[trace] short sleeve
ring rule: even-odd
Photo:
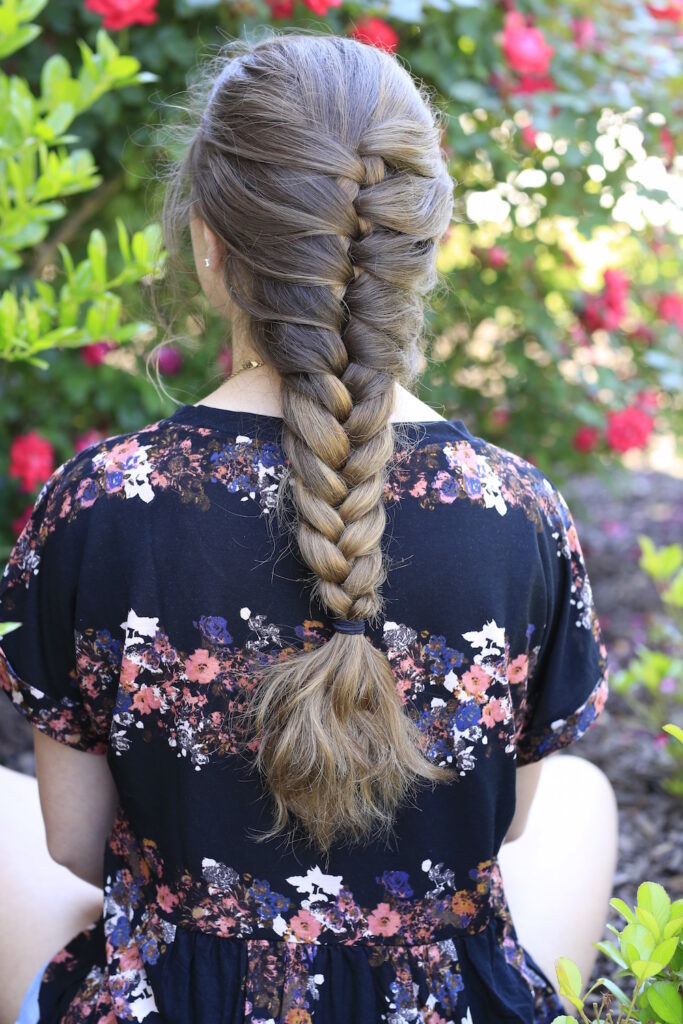
[[[57,468],[41,490],[28,521],[12,550],[0,581],[0,623],[21,623],[17,628],[0,635],[0,689],[32,726],[51,738],[80,750],[97,754],[106,754],[111,708],[111,696],[108,689],[99,686],[97,676],[80,664],[76,641],[75,615],[87,530],[88,510],[77,509],[74,500],[78,474],[78,456]]]
[[[517,715],[516,745],[517,765],[521,766],[538,760],[577,741],[594,723],[604,707],[608,694],[608,660],[581,546],[572,515],[562,494],[543,473],[541,479],[539,499],[542,524],[537,536],[542,572],[538,575],[545,580],[546,625],[526,685],[526,691]]]

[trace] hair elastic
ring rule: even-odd
[[[364,634],[366,626],[366,619],[356,620],[348,620],[336,617],[333,621],[334,630],[343,634]]]

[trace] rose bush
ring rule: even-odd
[[[235,0],[172,5],[169,0],[69,0],[45,7],[22,0],[40,14],[42,33],[31,30],[30,45],[4,51],[6,97],[12,82],[24,81],[23,96],[33,93],[38,139],[68,157],[74,182],[67,197],[50,196],[18,225],[0,211],[1,287],[25,285],[30,306],[8,304],[0,316],[16,347],[26,346],[29,324],[43,324],[66,274],[59,246],[65,242],[76,257],[70,285],[80,332],[49,336],[37,366],[15,358],[0,382],[0,549],[8,550],[27,497],[8,470],[11,439],[36,431],[54,446],[56,461],[67,459],[88,429],[104,435],[136,428],[173,408],[145,375],[149,349],[161,341],[159,374],[181,401],[195,401],[231,370],[226,327],[198,300],[182,325],[183,340],[155,335],[143,284],[151,264],[125,277],[130,260],[119,246],[121,223],[139,237],[157,208],[156,165],[173,151],[172,131],[157,132],[175,114],[158,101],[184,89],[189,68],[224,35],[238,35],[268,23],[333,31],[397,52],[449,115],[443,141],[456,185],[456,216],[439,249],[443,286],[436,295],[428,324],[430,344],[420,396],[480,434],[525,456],[562,482],[563,475],[590,465],[607,468],[624,453],[649,445],[663,431],[681,432],[683,298],[678,248],[681,226],[674,199],[682,119],[674,46],[681,27],[678,5],[605,2],[587,9],[583,3],[390,0],[384,8],[340,0]],[[78,269],[91,260],[92,231],[118,265],[83,291]],[[83,103],[81,83],[95,83],[108,59],[130,78],[89,90],[92,104]],[[126,337],[107,326],[115,311],[118,320],[149,327]],[[48,104],[49,90],[57,91],[62,110]],[[81,62],[83,79],[68,70]],[[104,44],[104,29],[116,38]]]

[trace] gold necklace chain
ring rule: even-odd
[[[265,365],[264,362],[256,360],[248,360],[241,365],[239,369],[230,374],[226,379],[229,380],[236,376],[240,373],[246,370],[256,368]]]

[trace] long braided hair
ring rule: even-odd
[[[436,246],[452,219],[453,185],[441,147],[441,123],[424,86],[417,84],[395,56],[347,37],[271,32],[258,41],[230,40],[204,70],[206,89],[198,124],[166,190],[162,218],[166,248],[173,252],[190,216],[200,216],[225,245],[224,281],[228,296],[245,321],[254,350],[278,369],[281,379],[282,443],[288,466],[279,491],[287,494],[294,512],[288,527],[311,574],[312,595],[333,618],[377,624],[382,612],[381,587],[387,572],[381,544],[386,522],[383,492],[396,445],[392,417],[396,383],[413,383],[423,345],[425,295],[437,284]],[[421,782],[452,782],[452,773],[426,756],[418,726],[402,707],[389,659],[365,634],[334,632],[326,643],[262,667],[245,713],[258,742],[254,761],[274,802],[275,820],[265,839],[296,826],[324,853],[335,842],[375,839],[391,830],[397,809]]]

